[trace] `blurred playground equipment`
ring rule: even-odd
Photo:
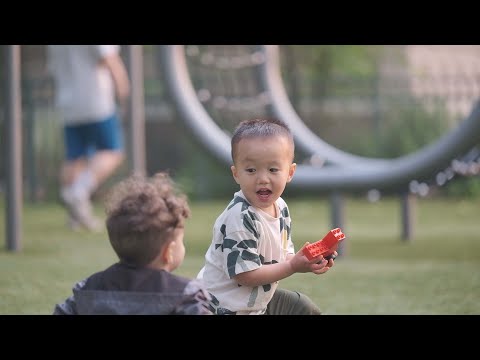
[[[478,175],[480,166],[478,145],[480,130],[479,108],[480,46],[395,46],[382,48],[374,77],[356,80],[335,77],[328,82],[309,72],[315,63],[315,46],[191,45],[146,46],[130,45],[123,48],[134,87],[130,111],[126,123],[130,153],[129,169],[152,172],[156,169],[183,165],[176,156],[183,153],[178,140],[186,129],[204,149],[223,164],[230,164],[230,134],[237,122],[251,116],[276,116],[287,122],[294,132],[298,151],[298,170],[291,185],[298,190],[312,193],[325,192],[332,195],[332,227],[343,227],[342,192],[365,191],[373,198],[383,191],[396,191],[403,194],[402,204],[404,223],[403,238],[411,237],[409,214],[411,195],[426,196],[431,188],[442,186],[457,175]],[[9,96],[5,97],[6,119],[2,123],[8,144],[6,164],[0,170],[0,178],[6,179],[8,204],[17,203],[21,197],[13,177],[20,172],[18,161],[10,161],[15,152],[23,160],[28,196],[34,202],[42,191],[42,185],[55,178],[59,143],[55,136],[57,115],[52,102],[53,86],[43,70],[44,55],[40,46],[22,46],[22,58],[17,45],[4,46],[3,68]],[[442,134],[424,141],[415,151],[385,156],[388,143],[403,135],[395,132],[396,123],[411,121],[416,126],[422,123],[419,113],[427,113],[437,124],[442,117],[446,125]],[[378,152],[359,154],[354,146],[363,143],[377,144]],[[21,149],[17,141],[19,123],[23,124],[24,144]],[[385,129],[393,129],[390,139],[385,140]],[[178,119],[186,127],[177,127]],[[397,61],[401,53],[405,62]],[[420,125],[415,134],[423,132]],[[8,191],[9,185],[17,191]],[[19,222],[13,219],[12,226]]]
[[[289,124],[294,134],[297,145],[307,153],[316,162],[320,161],[320,166],[313,164],[299,164],[292,185],[306,190],[311,189],[333,190],[380,189],[394,186],[399,187],[408,185],[412,180],[428,178],[444,169],[452,159],[462,156],[478,144],[480,131],[480,111],[479,104],[474,104],[470,113],[459,125],[456,129],[450,131],[433,144],[429,144],[413,153],[396,158],[382,159],[363,157],[345,152],[323,141],[319,135],[313,133],[296,113],[288,98],[280,72],[278,46],[262,46],[250,57],[255,60],[254,65],[259,67],[258,74],[262,94],[270,108],[272,115],[282,119]],[[210,100],[210,92],[207,88],[195,89],[189,72],[184,46],[163,46],[160,59],[168,86],[171,90],[172,98],[181,114],[181,118],[185,120],[195,136],[202,142],[204,146],[216,155],[218,159],[230,165],[230,137],[213,119],[201,102],[202,98]],[[224,67],[234,62],[225,57],[217,60],[212,52],[210,63],[219,63],[223,60]],[[212,98],[212,103],[219,100]]]
[[[480,108],[476,98],[472,99],[470,104],[462,98],[463,111],[469,111],[456,127],[434,141],[413,152],[392,158],[377,158],[361,156],[346,152],[328,143],[308,128],[291,103],[281,73],[279,46],[274,45],[244,48],[244,53],[228,54],[224,49],[195,46],[186,47],[177,45],[160,47],[159,61],[173,100],[183,120],[196,139],[226,165],[230,164],[230,145],[229,126],[222,115],[215,117],[219,109],[256,109],[257,115],[262,108],[269,115],[277,117],[289,124],[294,134],[297,146],[307,155],[307,162],[299,164],[291,186],[307,191],[317,190],[330,191],[332,208],[332,226],[337,227],[343,226],[343,203],[340,192],[360,190],[377,191],[390,188],[402,189],[402,238],[407,239],[412,238],[411,203],[411,193],[424,194],[429,188],[428,182],[434,177],[437,186],[443,185],[460,168],[469,170],[471,174],[479,174],[478,148],[480,129]],[[242,71],[241,79],[229,88],[250,87],[257,88],[257,95],[248,97],[243,94],[224,96],[229,82],[222,80],[219,95],[209,88],[211,82],[198,80],[202,73],[194,70],[199,67],[208,68],[210,73],[217,77],[224,71]],[[426,90],[417,82],[406,83],[416,97]],[[450,101],[447,105],[447,111],[455,110],[455,104]],[[250,80],[245,73],[245,69],[250,70]],[[342,135],[346,129],[339,129]]]

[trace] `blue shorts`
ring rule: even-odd
[[[66,125],[64,128],[64,136],[66,155],[67,160],[74,160],[83,157],[89,157],[99,150],[107,150],[118,151],[123,150],[123,132],[121,124],[117,114],[115,114],[99,122],[80,124]]]

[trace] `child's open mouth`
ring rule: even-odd
[[[262,199],[267,199],[270,195],[272,192],[270,190],[266,189],[265,190],[261,190],[257,191],[257,195]]]

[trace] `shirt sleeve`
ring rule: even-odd
[[[290,214],[290,211],[286,202],[281,198],[280,197],[279,201],[281,209],[283,224],[287,232],[287,244],[286,249],[288,254],[295,254],[295,249],[294,244],[292,240],[292,222]]]
[[[262,266],[262,262],[258,250],[258,241],[260,236],[255,219],[255,214],[245,210],[238,216],[233,212],[234,216],[227,218],[224,229],[224,236],[222,244],[225,268],[229,277],[232,278],[241,273],[254,270]]]
[[[213,315],[211,307],[209,303],[211,299],[210,295],[201,282],[201,281],[194,279],[189,282],[185,288],[183,297],[181,302],[175,307],[174,312],[175,315]]]
[[[57,304],[55,305],[53,315],[77,315],[77,310],[75,296],[75,292],[81,290],[85,285],[86,280],[82,280],[74,285],[73,290],[74,295],[71,296],[62,303]]]
[[[95,53],[95,54],[98,59],[102,59],[111,55],[119,54],[120,52],[120,46],[118,45],[94,45]]]

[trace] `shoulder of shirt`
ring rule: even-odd
[[[285,207],[288,207],[287,202],[281,197],[279,197],[276,202],[277,202],[277,205]]]

